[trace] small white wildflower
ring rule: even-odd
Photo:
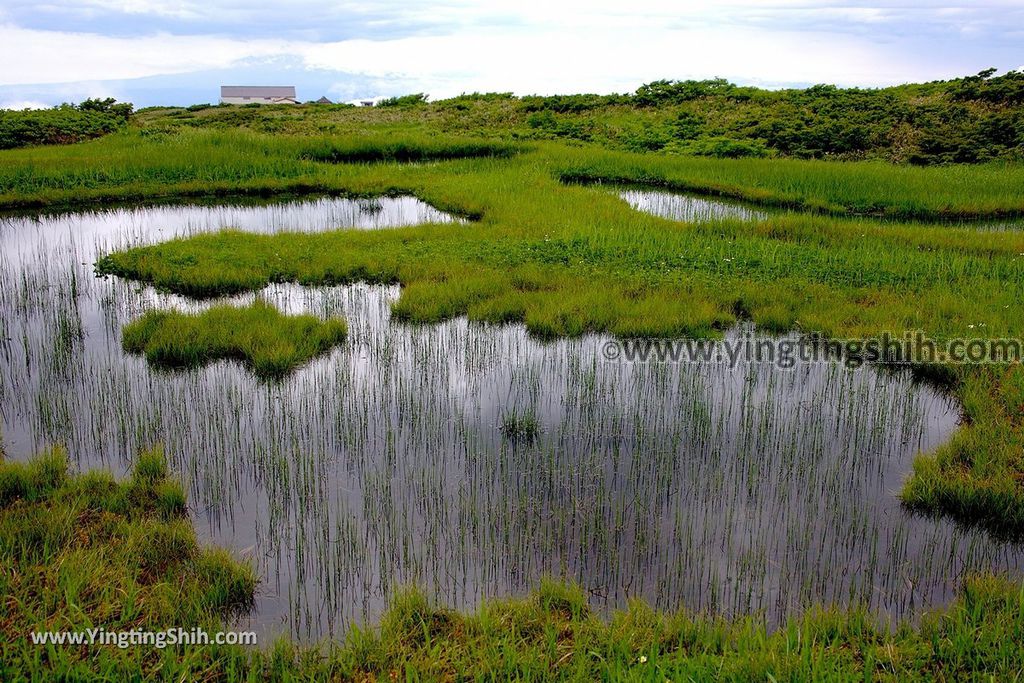
[[[645,655],[641,655],[638,659],[639,664],[643,664],[647,662],[647,658]]]

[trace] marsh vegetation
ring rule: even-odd
[[[474,136],[518,140],[556,140],[620,150],[677,157],[748,158],[780,157],[851,160],[872,159],[921,165],[1021,160],[1024,147],[1021,124],[1021,93],[1024,88],[1024,72],[1012,71],[999,76],[990,71],[965,78],[877,89],[843,88],[822,84],[806,88],[772,90],[736,85],[720,79],[701,81],[653,81],[630,93],[604,95],[588,94],[514,97],[511,93],[473,93],[428,103],[421,93],[384,101],[382,108],[355,108],[345,105],[264,108],[210,107],[195,111],[179,108],[154,108],[140,112],[139,122],[150,129],[165,131],[198,128],[246,128],[254,132],[346,136],[368,129],[400,128],[442,132],[448,137]]]
[[[250,622],[262,632],[317,638],[378,618],[398,586],[414,582],[441,604],[470,608],[487,596],[521,594],[549,573],[580,581],[598,611],[625,606],[627,597],[642,597],[661,609],[678,606],[736,617],[751,616],[775,625],[817,604],[866,608],[882,623],[914,618],[953,599],[965,572],[1018,569],[1024,559],[1014,545],[905,511],[895,496],[916,452],[933,450],[949,439],[959,420],[954,401],[910,376],[827,364],[786,371],[778,367],[607,363],[601,355],[602,334],[553,342],[537,342],[522,326],[483,326],[458,318],[427,326],[403,324],[393,314],[403,308],[397,285],[271,284],[227,298],[190,299],[116,278],[91,278],[90,266],[103,252],[172,238],[246,241],[303,235],[297,225],[324,225],[322,214],[394,226],[406,204],[396,199],[368,211],[362,199],[231,205],[145,207],[5,220],[4,317],[13,340],[4,350],[5,441],[9,452],[24,458],[49,443],[67,443],[83,468],[126,468],[133,454],[159,441],[188,484],[201,537],[252,553],[264,582]],[[347,335],[328,336],[340,347],[303,355],[302,365],[261,360],[261,349],[315,347],[320,321],[346,321]],[[247,366],[226,362],[172,372],[148,367],[121,347],[187,368],[234,352],[211,353],[239,335],[255,346]],[[321,233],[349,241],[378,232]]]
[[[279,378],[308,360],[323,355],[344,341],[347,329],[344,320],[332,319],[324,321],[310,315],[283,315],[273,306],[260,299],[245,307],[226,305],[212,307],[200,313],[183,313],[175,311],[150,311],[125,327],[122,335],[124,349],[129,352],[143,354],[152,365],[171,369],[200,366],[222,359],[240,360],[262,378]]]
[[[868,162],[674,157],[493,135],[482,140],[424,134],[440,106],[418,101],[385,108],[379,128],[344,137],[319,128],[322,116],[356,128],[374,113],[313,107],[291,111],[209,108],[186,124],[149,111],[133,128],[81,145],[6,151],[0,169],[0,205],[17,211],[0,218],[0,401],[4,450],[19,463],[60,443],[78,469],[165,474],[153,458],[136,467],[136,456],[161,444],[171,470],[181,476],[198,536],[249,557],[261,580],[244,621],[265,635],[349,638],[337,658],[313,661],[302,647],[269,655],[218,652],[231,666],[326,667],[335,673],[398,672],[410,663],[441,676],[468,667],[473,647],[495,648],[473,672],[556,672],[581,678],[654,661],[657,674],[838,672],[1002,672],[1015,665],[1004,645],[1020,624],[1018,590],[990,573],[1020,580],[1024,493],[1020,486],[1024,373],[1018,365],[897,369],[822,363],[797,366],[608,362],[601,350],[613,337],[731,339],[741,335],[865,336],[921,328],[932,338],[1020,336],[1024,271],[1020,166],[1009,163],[924,168]],[[4,469],[5,505],[37,503],[35,465]],[[223,130],[228,115],[283,126],[292,135]],[[168,482],[151,510],[182,513],[186,495]],[[986,629],[984,648],[964,645],[977,629]],[[528,635],[510,642],[510,618]],[[353,630],[381,618],[380,631]]]
[[[64,677],[114,681],[135,678],[256,680],[396,678],[447,679],[459,676],[549,678],[580,681],[598,678],[731,678],[788,677],[812,679],[863,677],[906,680],[971,677],[980,671],[1007,678],[1019,669],[1020,605],[1018,589],[1004,581],[990,578],[968,578],[948,613],[927,617],[919,627],[887,631],[862,612],[813,611],[768,634],[754,619],[726,620],[679,611],[660,613],[637,601],[608,618],[590,608],[587,595],[573,583],[545,581],[528,597],[488,601],[470,614],[439,607],[417,590],[396,590],[378,628],[351,631],[343,645],[335,642],[314,650],[282,641],[268,650],[216,644],[200,647],[35,646],[23,626],[51,625],[82,633],[98,624],[110,632],[163,631],[170,623],[183,630],[215,633],[230,615],[249,606],[257,583],[252,567],[220,551],[200,547],[189,523],[181,518],[186,498],[158,449],[139,455],[129,476],[119,480],[105,472],[70,473],[66,453],[56,449],[22,462],[0,462],[0,580],[7,610],[0,628],[0,672],[5,678]]]

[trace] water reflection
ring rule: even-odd
[[[348,318],[348,343],[279,384],[264,384],[230,361],[179,373],[157,372],[120,349],[120,328],[149,308],[208,306],[120,280],[93,278],[92,263],[104,248],[230,225],[254,230],[321,229],[339,225],[382,227],[441,214],[412,200],[381,200],[382,211],[366,211],[348,200],[320,200],[258,207],[159,207],[106,213],[5,219],[0,230],[0,303],[3,325],[0,413],[6,452],[22,459],[49,443],[65,443],[82,468],[105,466],[124,472],[137,450],[161,441],[188,483],[193,514],[202,537],[253,557],[266,579],[251,623],[266,635],[286,631],[305,638],[342,632],[351,621],[374,620],[397,584],[417,582],[450,606],[468,607],[484,596],[524,592],[544,574],[572,575],[593,593],[595,604],[617,606],[634,594],[662,607],[685,606],[731,614],[761,612],[772,622],[813,602],[858,603],[897,618],[949,601],[966,570],[1020,568],[1021,551],[975,532],[905,514],[895,497],[915,453],[944,442],[956,426],[957,412],[948,398],[904,375],[822,364],[782,370],[775,367],[608,363],[601,359],[602,336],[540,344],[519,326],[484,326],[457,320],[431,326],[406,326],[389,319],[398,288],[361,285],[317,289],[280,285],[232,301],[263,297],[285,310]],[[534,440],[505,439],[501,427],[512,414],[534,416],[540,428]],[[409,211],[382,223],[394,201]]]
[[[53,246],[58,239],[66,245],[99,243],[108,249],[125,243],[134,244],[157,241],[230,227],[252,232],[269,233],[294,231],[321,232],[340,228],[369,229],[392,228],[427,223],[462,222],[458,218],[437,209],[412,196],[355,199],[332,197],[307,198],[290,201],[245,200],[216,204],[174,204],[126,206],[91,211],[44,214],[0,214],[0,239],[4,247],[3,256],[9,260],[23,253],[35,253],[41,241]]]
[[[769,217],[769,211],[738,202],[689,194],[655,190],[626,189],[619,192],[619,196],[635,209],[661,217],[684,222],[702,222],[726,219],[736,219],[746,221],[760,221]]]
[[[807,211],[760,206],[736,200],[689,193],[627,186],[616,190],[617,194],[634,209],[660,217],[682,222],[706,222],[720,220],[761,221],[773,216],[786,215],[810,215]],[[926,222],[922,225],[941,225],[978,231],[1017,232],[1024,230],[1024,219],[985,219],[981,220],[955,220]],[[897,220],[866,216],[835,217],[834,220],[857,221],[873,223],[902,222]]]

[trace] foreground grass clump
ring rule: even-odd
[[[816,610],[769,633],[754,620],[727,621],[680,612],[660,613],[639,602],[605,620],[591,612],[579,587],[547,582],[532,597],[486,603],[476,614],[466,615],[435,608],[416,591],[395,598],[377,633],[357,633],[343,650],[332,655],[334,675],[376,677],[390,672],[392,679],[425,680],[483,679],[488,680],[725,680],[730,681],[773,680],[981,680],[1014,678],[1024,670],[1024,654],[1016,644],[1024,632],[1024,597],[1019,588],[991,576],[969,578],[957,602],[946,612],[927,617],[919,627],[902,626],[893,631],[878,627],[865,613]]]
[[[323,321],[312,315],[285,315],[268,303],[258,300],[248,306],[217,305],[199,313],[183,313],[175,311],[149,311],[142,318],[124,327],[122,344],[127,352],[142,354],[154,365],[165,367],[193,367],[224,359],[234,359],[243,362],[262,378],[279,378],[311,359],[324,354],[344,342],[347,334],[345,321],[335,319]]]
[[[201,627],[211,632],[222,629],[221,617],[249,608],[257,581],[252,569],[231,559],[224,551],[200,548],[185,513],[185,496],[179,482],[169,479],[163,453],[158,449],[140,455],[131,478],[121,483],[106,473],[69,474],[66,452],[56,448],[27,463],[0,462],[0,680],[125,680],[143,675],[154,676],[166,666],[202,669],[202,662],[217,653],[217,649],[186,652],[142,647],[122,650],[114,646],[61,646],[32,644],[31,631],[85,631],[93,627],[119,631]]]
[[[956,393],[963,405],[967,424],[934,454],[923,454],[915,460],[913,472],[901,494],[902,501],[911,508],[926,513],[943,512],[966,524],[977,525],[1000,537],[1019,542],[1024,539],[1024,378],[1024,366],[1014,364],[959,373]]]
[[[499,427],[499,431],[503,438],[510,442],[519,442],[530,443],[536,440],[540,432],[540,424],[538,418],[532,411],[519,414],[513,411],[502,417]]]

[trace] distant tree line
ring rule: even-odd
[[[918,163],[976,162],[1000,159],[1024,160],[1024,73],[1015,70],[999,76],[993,68],[967,78],[877,89],[845,88],[822,84],[802,89],[767,90],[755,87],[739,86],[722,79],[650,82],[631,94],[530,96],[516,100],[532,137],[577,139],[632,150],[733,157],[779,155],[806,158],[884,158],[892,161]],[[499,94],[455,97],[435,104],[466,108],[470,97],[495,99]]]
[[[377,102],[376,106],[381,107],[411,107],[419,105],[426,104],[428,100],[428,95],[424,93],[414,93],[411,94],[383,99]]]
[[[382,99],[377,106],[396,111],[395,124],[414,123],[418,117],[445,114],[448,128],[457,132],[518,139],[570,139],[633,151],[725,157],[766,156],[847,159],[873,158],[921,164],[1024,160],[1024,73],[1015,70],[998,76],[993,68],[970,77],[885,88],[842,88],[830,85],[772,90],[734,84],[724,79],[652,81],[627,94],[585,94],[517,97],[510,93],[473,93],[431,102],[423,92]],[[92,138],[120,129],[132,115],[132,105],[110,99],[93,99],[44,110],[0,112],[0,149],[29,145],[69,143]],[[206,104],[172,109],[141,124],[145,134],[156,126],[244,127],[268,133],[304,133],[332,131],[336,114],[351,105],[330,105],[290,108],[284,113],[255,103],[250,107],[221,107]]]
[[[112,132],[124,126],[133,114],[133,105],[129,103],[119,103],[113,98],[98,99],[90,98],[76,105],[67,103],[48,109],[0,110],[0,150],[32,145],[73,143],[101,136]]]

